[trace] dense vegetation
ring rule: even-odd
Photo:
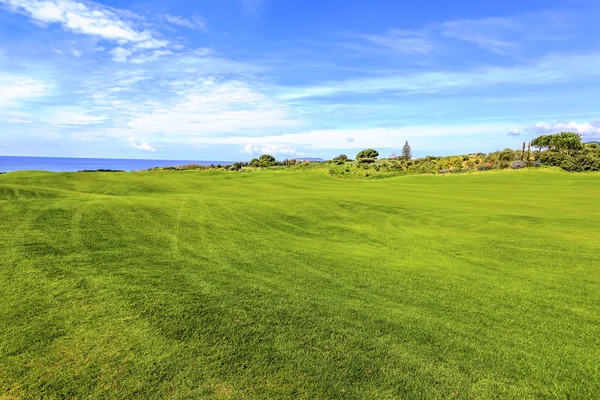
[[[272,155],[264,155],[247,163],[238,162],[232,165],[216,165],[208,166],[192,165],[164,168],[175,170],[203,169],[212,170],[231,170],[236,171],[269,168],[318,169],[327,168],[330,175],[350,179],[373,179],[414,174],[438,174],[459,173],[475,171],[486,171],[496,169],[509,169],[537,168],[542,166],[559,167],[570,172],[600,171],[600,146],[595,142],[584,144],[579,133],[564,132],[554,135],[543,135],[534,139],[530,144],[524,143],[520,150],[506,149],[487,154],[481,153],[450,156],[430,156],[412,159],[412,149],[407,141],[399,157],[395,152],[386,158],[379,158],[379,153],[373,149],[366,149],[359,152],[354,159],[342,154],[324,163],[311,162],[289,159],[278,161]]]
[[[600,314],[600,253],[599,173],[573,174],[549,168],[441,176],[418,175],[380,181],[334,179],[327,172],[332,163],[318,170],[310,164],[234,173],[221,171],[150,171],[138,173],[63,173],[19,172],[0,175],[0,398],[93,399],[303,398],[307,399],[364,398],[467,399],[600,398]],[[428,159],[416,164],[405,160],[384,160],[414,169],[425,163],[433,168],[463,168],[472,157]],[[509,161],[503,156],[478,156],[481,165]]]

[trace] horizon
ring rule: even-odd
[[[87,158],[142,160],[249,160],[267,152],[278,158],[331,158],[343,153],[351,157],[365,148],[375,148],[383,158],[401,149],[407,139],[416,157],[442,156],[515,149],[541,134],[569,131],[581,133],[585,142],[600,140],[600,114],[595,107],[595,85],[600,83],[600,45],[595,40],[600,31],[594,20],[600,4],[586,0],[567,5],[557,0],[523,3],[512,0],[500,3],[467,1],[457,5],[434,0],[411,4],[380,0],[323,3],[311,0],[296,4],[275,0],[224,0],[193,4],[170,1],[148,1],[0,0],[0,153],[18,157]]]

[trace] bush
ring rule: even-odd
[[[492,166],[486,165],[480,165],[479,167],[478,165],[477,171],[485,171],[492,170],[493,168]]]
[[[356,158],[357,160],[362,159],[373,159],[378,158],[379,154],[376,150],[372,149],[365,149],[357,154]]]
[[[357,160],[358,164],[371,164],[376,162],[376,159],[372,158],[361,158]]]
[[[514,161],[511,166],[512,169],[520,169],[528,167],[528,163],[525,161]]]

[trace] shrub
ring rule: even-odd
[[[373,159],[378,158],[379,154],[376,150],[372,149],[365,149],[358,153],[356,157],[357,160],[364,159]]]
[[[480,165],[479,167],[478,165],[477,171],[485,171],[492,170],[493,168],[492,166],[488,165]]]
[[[529,164],[525,161],[514,161],[511,166],[512,169],[519,169],[526,168],[528,165]]]
[[[347,160],[348,159],[347,155],[343,154],[342,154],[338,156],[333,158],[333,161],[342,161],[342,162]]]
[[[377,161],[373,158],[361,158],[356,161],[360,164],[371,164],[376,162]]]

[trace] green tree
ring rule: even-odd
[[[550,149],[552,146],[551,142],[552,138],[552,135],[541,135],[532,140],[531,145],[534,147],[538,148],[538,151],[540,151],[544,148],[546,148]]]
[[[271,156],[273,155],[266,154],[264,154],[259,157],[259,161],[263,162],[264,163],[275,163],[276,161],[275,157]]]
[[[347,155],[343,154],[342,154],[338,156],[333,158],[333,161],[344,161],[348,160],[348,159]]]
[[[407,140],[405,144],[403,147],[402,151],[402,155],[404,159],[409,160],[412,158],[412,151],[410,146],[408,143],[408,141]]]
[[[359,160],[365,158],[372,158],[374,159],[378,157],[380,155],[379,154],[376,150],[372,149],[365,149],[357,154],[356,159]]]
[[[564,153],[572,155],[576,152],[584,148],[580,133],[568,132],[562,132],[559,134],[551,135],[550,143],[555,149],[561,153]]]

